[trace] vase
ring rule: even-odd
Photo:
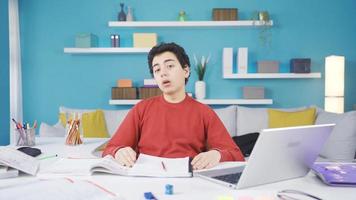
[[[121,10],[118,15],[118,21],[126,21],[126,15],[124,11],[124,4],[122,3],[120,3]]]
[[[199,81],[195,82],[195,95],[196,99],[204,99],[206,96],[206,83],[203,81]]]
[[[128,8],[126,17],[126,21],[134,21],[133,12],[131,7],[129,5]]]

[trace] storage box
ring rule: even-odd
[[[157,34],[155,33],[134,33],[133,36],[133,47],[140,48],[150,48],[156,45],[157,43]]]
[[[310,67],[311,63],[311,59],[309,58],[295,58],[290,60],[290,72],[293,73],[310,73],[311,71]]]
[[[238,9],[236,8],[213,8],[212,17],[214,21],[234,21],[238,20]]]
[[[265,97],[265,91],[264,87],[256,86],[244,86],[246,87],[242,87],[243,91],[243,98],[246,99],[264,99]]]
[[[113,87],[112,90],[112,99],[137,99],[137,88],[132,87],[122,88],[117,87]]]
[[[89,33],[85,33],[81,34],[77,34],[75,40],[75,47],[79,48],[83,48],[98,47],[98,37],[96,35]]]
[[[132,80],[130,79],[119,79],[117,82],[117,87],[123,88],[128,87],[133,87]]]
[[[157,87],[143,87],[139,88],[139,99],[144,99],[160,95],[162,94],[162,91]]]
[[[260,73],[279,73],[279,61],[258,61],[257,64],[257,69],[258,67],[257,72]]]

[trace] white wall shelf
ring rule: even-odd
[[[210,105],[268,105],[273,104],[273,100],[271,99],[201,99],[203,100],[198,100],[199,102]],[[110,100],[109,103],[111,105],[134,105],[140,101],[142,100],[140,99],[136,99],[132,100]]]
[[[228,79],[284,79],[282,78],[291,79],[310,78],[321,78],[321,73],[319,72],[315,72],[317,73],[255,73],[241,74],[235,73],[237,74],[225,74],[224,73],[223,78]]]
[[[247,27],[252,26],[250,27],[257,26],[271,26],[273,25],[273,21],[271,20],[267,22],[263,21],[253,20],[240,20],[238,21],[182,21],[131,21],[133,22],[109,21],[109,24],[108,22],[109,27]]]
[[[122,47],[118,47],[116,48],[64,48],[64,53],[79,54],[117,54],[121,53],[123,54],[128,53],[132,54],[133,53],[148,53],[150,50],[150,48],[130,48]]]

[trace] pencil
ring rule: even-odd
[[[163,161],[161,161],[162,167],[164,171],[167,171],[166,167]]]

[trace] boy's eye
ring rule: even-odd
[[[173,68],[175,66],[173,64],[169,64],[168,67],[169,68]]]
[[[159,69],[155,69],[154,72],[155,73],[159,72],[161,70]]]

